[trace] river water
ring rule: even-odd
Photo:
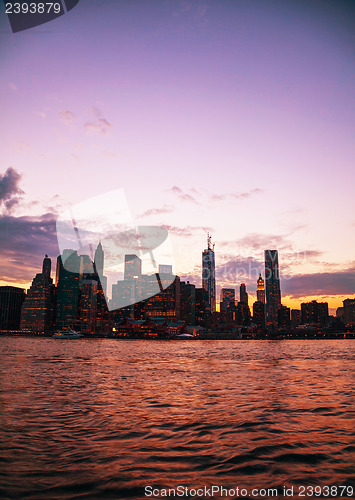
[[[279,498],[284,498],[283,487],[294,488],[292,497],[299,498],[300,487],[309,487],[354,484],[355,429],[354,393],[355,381],[355,342],[351,340],[235,341],[160,341],[95,339],[66,340],[2,337],[0,341],[0,442],[0,498],[58,499],[145,498],[165,498],[166,490],[181,487],[192,488],[184,498],[210,497],[212,485],[231,489],[230,493],[216,492],[214,498],[268,498],[262,489],[276,488]],[[333,490],[332,498],[348,497],[352,491]],[[320,495],[331,497],[324,488]],[[261,489],[261,494],[251,492],[253,488]]]

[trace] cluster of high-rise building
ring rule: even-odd
[[[108,301],[106,291],[107,279],[104,275],[104,253],[100,242],[97,246],[93,260],[87,255],[79,255],[75,250],[65,250],[57,259],[55,284],[51,277],[51,261],[46,254],[43,261],[42,272],[36,275],[27,293],[21,288],[8,286],[0,287],[0,330],[19,330],[38,332],[47,332],[55,329],[72,328],[85,332],[108,332],[119,322],[126,318],[139,321],[149,318],[157,320],[162,317],[171,322],[182,321],[186,324],[216,329],[251,326],[260,330],[279,328],[283,329],[296,328],[303,324],[326,327],[329,319],[328,304],[315,301],[301,304],[301,310],[291,309],[281,304],[280,274],[277,250],[265,250],[265,278],[260,274],[256,281],[256,301],[249,307],[249,297],[245,283],[239,284],[239,300],[236,299],[235,288],[221,288],[219,313],[216,306],[216,271],[214,246],[208,233],[207,247],[202,253],[202,287],[198,288],[193,283],[181,281],[179,277],[174,275],[171,265],[159,265],[158,273],[142,274],[142,259],[133,254],[125,256],[123,279],[112,285],[112,298]],[[348,325],[355,324],[355,299],[346,299],[336,315]]]

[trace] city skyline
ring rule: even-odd
[[[263,268],[263,253],[266,248],[279,249],[283,304],[297,309],[302,301],[328,301],[332,312],[355,291],[353,183],[354,178],[353,107],[354,92],[351,12],[344,2],[318,4],[266,2],[158,2],[148,8],[143,2],[80,2],[70,14],[27,32],[12,34],[6,15],[0,15],[0,35],[3,40],[1,89],[3,146],[0,152],[0,285],[29,286],[45,252],[54,260],[59,254],[54,225],[60,211],[73,204],[116,188],[124,189],[135,223],[165,227],[172,238],[177,274],[183,279],[201,283],[201,251],[207,231],[213,234],[216,245],[216,291],[246,283],[251,301],[256,298],[255,282]]]
[[[51,260],[46,253],[42,263],[42,273],[36,274],[25,296],[29,296],[30,305],[32,299],[39,300],[38,292],[30,294],[33,287],[43,287],[43,280],[46,291],[40,300],[46,302],[53,299],[54,287],[57,288],[57,295],[62,297],[71,314],[77,315],[79,303],[72,294],[80,298],[79,290],[84,284],[91,285],[90,294],[94,297],[102,294],[101,307],[105,301],[109,311],[125,308],[154,297],[168,288],[178,279],[179,286],[192,287],[205,293],[204,304],[206,314],[212,316],[214,312],[225,313],[231,304],[235,305],[244,304],[250,312],[257,306],[257,317],[260,313],[259,306],[263,306],[262,313],[265,321],[271,324],[277,324],[280,310],[287,310],[291,320],[290,313],[299,312],[304,316],[304,305],[318,304],[316,300],[302,302],[298,309],[292,309],[283,303],[280,285],[280,273],[277,250],[264,250],[265,259],[264,280],[261,273],[255,283],[256,297],[250,294],[253,303],[249,305],[249,292],[244,282],[232,288],[224,288],[220,286],[219,301],[215,291],[216,287],[214,268],[214,243],[212,246],[212,236],[207,234],[207,248],[202,253],[202,285],[200,289],[196,283],[185,282],[177,275],[173,275],[172,266],[159,263],[158,273],[143,274],[142,261],[137,255],[131,254],[125,255],[123,272],[120,280],[112,284],[112,294],[107,293],[107,278],[104,267],[104,252],[100,241],[98,244],[92,261],[89,255],[79,253],[71,249],[66,249],[57,258],[56,274],[54,284],[51,275]],[[334,312],[329,310],[327,302],[321,302],[320,306],[326,305],[326,316],[337,313],[343,308],[341,304]],[[22,288],[10,286],[19,293],[27,291]],[[236,300],[236,287],[239,287],[239,300]],[[344,303],[355,300],[347,296]],[[48,306],[41,305],[41,309],[45,310]],[[56,312],[59,319],[62,313]],[[91,289],[95,285],[95,294]],[[60,327],[61,319],[56,323]],[[4,289],[8,286],[0,285]],[[214,302],[214,308],[210,306]]]

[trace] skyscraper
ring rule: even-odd
[[[26,297],[25,290],[21,288],[10,286],[0,286],[0,330],[19,330],[20,326],[20,322],[21,312],[22,305]]]
[[[208,232],[207,241],[207,249],[204,250],[202,254],[202,285],[203,289],[207,291],[207,297],[206,312],[213,314],[216,310],[216,296],[215,273],[215,261],[214,244],[212,245],[211,241],[211,237]]]
[[[131,255],[125,255],[124,277],[124,280],[141,278],[142,262],[140,258],[137,255],[133,254],[129,254]]]
[[[84,279],[82,282],[80,297],[80,319],[81,331],[86,332],[94,333],[96,329],[97,303],[98,286],[98,282],[94,280],[88,280]]]
[[[281,305],[280,277],[279,275],[278,250],[265,250],[265,270],[266,292],[266,316],[267,322],[271,323],[275,325],[278,321],[278,314],[277,312]]]
[[[50,277],[51,265],[50,259],[46,256],[43,262],[42,273],[38,273],[33,280],[24,302],[22,306],[20,328],[23,330],[38,332],[46,332],[52,328],[53,310],[54,285],[52,283],[52,278]]]
[[[100,241],[95,251],[94,260],[96,271],[100,276],[100,278],[103,274],[104,266],[104,252],[101,243]]]
[[[183,282],[180,282],[180,319],[184,321],[189,325],[195,325],[196,321],[196,317],[195,313],[196,307],[196,289],[194,284],[190,284],[189,281],[187,283]]]
[[[172,265],[159,265],[159,274],[172,274]]]
[[[221,312],[225,311],[230,304],[235,304],[235,290],[233,289],[223,288],[221,289],[220,302],[220,310]]]
[[[43,259],[42,270],[42,274],[48,276],[46,277],[50,277],[51,271],[51,259],[47,257],[49,256],[46,253],[44,260]]]
[[[72,250],[66,249],[61,256],[58,256],[57,261],[56,281],[57,289],[56,328],[61,328],[70,327],[75,328],[80,326],[78,318],[80,282],[80,271],[87,267],[86,256],[79,256],[76,251]]]
[[[257,325],[260,329],[265,327],[265,303],[259,300],[253,303],[253,323]]]
[[[265,303],[265,292],[264,281],[261,275],[260,273],[257,282],[257,301],[262,302],[264,305]]]
[[[240,286],[240,302],[245,304],[248,305],[248,293],[246,291],[246,287],[245,283],[242,283]]]

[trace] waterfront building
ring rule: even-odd
[[[265,306],[264,302],[260,301],[257,301],[253,303],[253,323],[257,325],[260,328],[265,328]]]
[[[94,333],[96,330],[97,304],[98,290],[98,282],[95,280],[91,280],[83,279],[80,292],[80,307],[79,312],[81,331],[86,332]]]
[[[202,326],[206,326],[207,319],[206,310],[206,306],[208,298],[207,291],[203,288],[196,288],[195,293],[195,302],[196,300],[195,309],[195,315],[196,325]]]
[[[215,261],[214,244],[212,245],[211,241],[211,237],[208,233],[207,240],[207,248],[202,253],[202,288],[207,292],[206,313],[211,314],[215,313],[216,309],[216,295],[215,272]]]
[[[297,326],[301,324],[301,311],[297,309],[292,309],[291,312],[291,324],[292,328],[296,328]]]
[[[187,325],[196,325],[196,313],[195,315],[196,307],[196,289],[194,284],[190,284],[188,280],[187,282],[180,282],[180,320],[185,321]]]
[[[278,327],[281,328],[290,328],[291,326],[291,321],[290,310],[291,309],[286,306],[281,305],[277,312],[278,316]]]
[[[146,284],[150,280],[152,284],[155,288],[158,279],[160,287],[160,292],[144,300],[145,313],[146,317],[163,317],[169,320],[180,320],[180,279],[177,275],[171,284],[171,275],[159,275],[158,273],[154,275],[145,277]]]
[[[343,320],[344,312],[344,307],[338,307],[336,310],[336,317],[339,318],[341,319],[339,320]]]
[[[250,324],[251,317],[249,305],[244,302],[239,302],[236,307],[236,318],[235,318],[238,325],[247,326]]]
[[[264,281],[260,273],[257,282],[257,301],[261,302],[265,304],[265,292]]]
[[[347,299],[343,301],[343,322],[347,325],[354,325],[355,323],[355,299]]]
[[[227,310],[228,306],[231,304],[235,304],[235,290],[233,289],[227,288],[223,288],[221,289],[220,300],[220,311],[221,313]]]
[[[280,281],[278,257],[278,250],[265,250],[265,271],[266,293],[266,321],[276,326],[278,319],[277,311],[281,306],[281,298]]]
[[[317,324],[320,326],[327,326],[329,320],[328,303],[319,303],[315,300],[307,303],[301,303],[301,318],[303,324]]]
[[[244,303],[244,304],[248,305],[248,293],[246,291],[246,287],[245,283],[242,283],[240,286],[240,302]]]
[[[30,288],[22,305],[21,313],[20,328],[22,330],[37,332],[45,332],[50,330],[53,326],[54,292],[54,287],[52,279],[50,276],[51,268],[51,262],[47,255],[43,260],[42,273],[38,273],[33,280]]]
[[[80,328],[78,316],[79,308],[79,296],[81,281],[80,271],[90,271],[89,261],[83,256],[78,256],[77,252],[73,250],[65,249],[62,255],[58,256],[57,261],[56,279],[57,291],[56,322],[56,328],[60,329],[65,328]]]
[[[22,288],[11,286],[0,286],[0,330],[20,330],[21,309],[24,301],[26,297],[25,290]]]

